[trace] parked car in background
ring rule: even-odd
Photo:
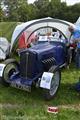
[[[5,60],[9,54],[10,52],[10,44],[6,38],[4,37],[0,37],[0,60]]]

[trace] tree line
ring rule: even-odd
[[[29,21],[29,20],[42,18],[48,17],[52,17],[58,19],[66,20],[71,22],[73,23],[77,20],[80,15],[80,5],[79,3],[72,6],[67,6],[66,2],[61,2],[61,0],[37,0],[32,4],[28,4],[28,1],[26,0],[0,0],[0,21],[18,21],[22,22]]]

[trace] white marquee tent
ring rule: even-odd
[[[26,30],[27,31],[31,31],[31,34],[27,37],[29,38],[30,37],[32,33],[41,28],[48,27],[54,28],[62,32],[63,35],[68,39],[69,39],[71,34],[68,30],[68,27],[71,26],[75,26],[75,25],[69,22],[57,19],[52,18],[50,17],[46,17],[48,18],[38,19],[26,22],[16,26],[16,28],[14,30],[11,41],[11,48],[10,52],[12,50],[13,46],[18,39],[18,38],[21,34],[22,32]]]

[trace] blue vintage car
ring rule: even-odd
[[[14,87],[28,91],[32,91],[31,90],[32,85],[36,85],[34,86],[39,87],[43,90],[43,93],[46,99],[51,99],[56,93],[59,87],[60,82],[61,78],[61,68],[66,65],[67,57],[67,52],[66,41],[69,40],[70,34],[68,30],[68,27],[74,24],[72,24],[68,22],[56,19],[50,18],[45,18],[43,19],[33,20],[22,24],[17,26],[14,31],[12,36],[11,47],[11,52],[10,50],[11,54],[13,49],[14,49],[14,45],[17,41],[19,36],[24,30],[31,31],[27,39],[27,41],[29,41],[29,37],[36,31],[43,27],[46,28],[46,27],[50,28],[54,28],[61,32],[62,34],[65,38],[65,42],[59,41],[58,42],[58,38],[55,40],[44,40],[39,39],[38,42],[31,47],[19,50],[18,52],[20,59],[18,63],[16,60],[11,58],[6,60],[2,63],[0,65],[0,77],[2,77],[2,81],[5,85],[9,85],[13,87]],[[53,39],[52,37],[51,39]]]

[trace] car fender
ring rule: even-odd
[[[16,60],[14,59],[7,59],[1,63],[0,64],[0,77],[3,77],[3,73],[5,68],[9,63],[13,63],[13,62],[17,64],[18,64]]]
[[[0,77],[2,77],[6,64],[2,63],[0,63]]]

